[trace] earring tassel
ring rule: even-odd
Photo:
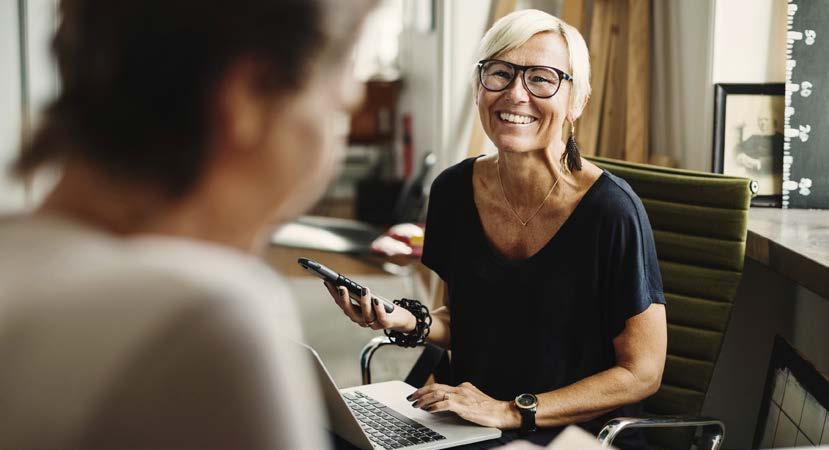
[[[573,135],[572,135],[567,139],[564,157],[566,159],[566,163],[568,170],[573,171],[579,171],[582,169],[582,165],[580,155],[580,151]]]

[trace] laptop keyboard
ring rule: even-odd
[[[401,414],[358,391],[343,393],[346,402],[363,428],[370,441],[375,445],[390,449],[402,448],[445,439],[442,435],[419,423]]]

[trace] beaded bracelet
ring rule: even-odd
[[[425,342],[429,334],[432,318],[427,307],[417,300],[402,298],[403,299],[393,301],[393,303],[411,312],[416,319],[416,324],[415,328],[412,332],[408,333],[386,329],[384,332],[391,342],[402,347],[415,347]]]

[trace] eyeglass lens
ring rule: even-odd
[[[557,72],[548,68],[540,67],[533,67],[526,70],[523,74],[525,85],[529,92],[538,97],[552,97],[557,91],[560,84],[560,78]],[[506,89],[510,84],[516,75],[516,70],[511,65],[496,61],[488,61],[482,66],[480,76],[482,85],[488,90],[493,91],[500,91]]]

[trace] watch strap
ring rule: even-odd
[[[521,418],[521,425],[519,431],[521,435],[525,435],[530,433],[536,431],[536,423],[535,419],[536,413],[536,408],[527,409],[518,407]]]

